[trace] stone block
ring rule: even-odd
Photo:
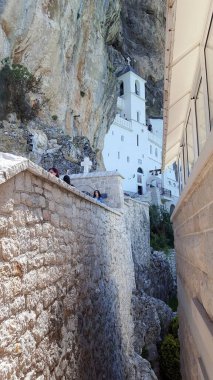
[[[57,213],[53,213],[52,215],[51,213],[51,223],[54,225],[52,226],[59,227],[59,217]]]
[[[53,212],[55,211],[55,202],[51,200],[48,202],[48,204],[49,210]]]
[[[48,249],[47,239],[42,237],[41,239],[40,237],[40,252],[43,253],[47,251]]]
[[[57,298],[57,291],[56,286],[51,286],[42,291],[42,297],[44,308],[47,309]]]
[[[43,217],[42,212],[40,208],[37,208],[32,211],[31,210],[27,210],[25,215],[26,219],[26,224],[29,225],[33,225],[35,224],[43,221]]]
[[[26,207],[24,207],[26,206],[22,207],[18,209],[14,210],[13,215],[13,226],[19,227],[21,226],[25,226],[25,219]]]
[[[34,328],[32,331],[33,336],[36,342],[36,344],[40,343],[43,338],[48,334],[49,330],[49,315],[48,311],[43,310],[39,316],[38,317]]]
[[[46,199],[42,196],[40,196],[39,199],[39,205],[41,208],[45,208],[46,206]]]
[[[32,183],[31,179],[32,177],[30,173],[26,172],[25,175],[24,181],[25,180],[24,184],[24,188],[26,192],[31,192],[32,190]]]
[[[23,296],[18,296],[20,297],[16,297],[14,301],[10,303],[10,312],[15,315],[16,314],[21,312],[25,310],[25,297]]]
[[[7,235],[8,227],[8,218],[0,216],[0,238],[1,236],[5,236]]]
[[[53,200],[52,191],[44,190],[44,196],[47,200],[52,201]]]
[[[26,309],[30,311],[33,311],[37,314],[35,315],[39,315],[43,309],[43,306],[42,295],[40,291],[35,291],[27,295],[26,296]]]
[[[61,204],[61,203],[63,200],[62,192],[55,186],[52,189],[52,197],[54,201],[60,204]]]
[[[50,221],[51,219],[51,212],[49,210],[45,209],[44,211],[43,209],[43,220],[46,221]]]
[[[38,194],[42,195],[44,191],[43,188],[36,186],[34,186],[34,190],[36,194]]]
[[[0,308],[0,323],[5,320],[9,318],[10,316],[10,309],[9,305],[4,305],[1,301]]]
[[[6,303],[9,302],[15,298],[13,297],[15,297],[21,293],[22,289],[22,284],[21,279],[17,277],[12,277],[14,278],[9,279],[6,281],[4,281],[4,299]]]
[[[19,173],[15,178],[15,189],[18,191],[23,191],[25,188],[24,173],[22,172],[23,173]]]
[[[28,271],[32,271],[33,269],[37,269],[42,267],[44,264],[44,255],[42,254],[37,254],[33,255],[34,256],[28,258]]]
[[[38,284],[37,271],[35,270],[31,270],[30,272],[24,275],[23,280],[23,293],[25,294],[30,293],[36,289]]]
[[[0,255],[1,259],[6,260],[4,261],[9,261],[20,254],[20,249],[18,241],[14,241],[13,239],[9,238],[2,238],[0,242]]]

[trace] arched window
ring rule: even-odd
[[[120,83],[119,96],[125,95],[124,94],[124,84],[122,80]]]
[[[138,95],[140,95],[140,85],[139,81],[136,80],[135,83],[135,93]]]

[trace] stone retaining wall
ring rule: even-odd
[[[18,164],[6,159],[1,162],[0,184],[0,290],[0,335],[1,339],[0,358],[0,379],[15,379],[59,380],[64,379],[99,379],[116,380],[144,378],[148,380],[156,378],[147,361],[134,353],[133,346],[133,323],[131,313],[131,294],[135,285],[130,243],[127,236],[123,215],[96,202],[26,160],[21,160]]]
[[[123,177],[119,173],[114,171],[115,172],[93,172],[86,174],[74,174],[70,176],[71,182],[75,187],[82,191],[85,191],[89,193],[93,196],[94,190],[99,190],[101,194],[106,193],[107,197],[104,201],[105,204],[111,207],[116,208],[123,208],[124,204],[124,199],[122,185],[122,181]]]

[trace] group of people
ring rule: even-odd
[[[95,190],[93,194],[93,197],[95,200],[100,202],[103,203],[103,199],[99,190]],[[59,178],[59,172],[57,168],[53,167],[49,169],[48,172],[55,176],[55,177]],[[75,186],[71,184],[70,177],[68,175],[64,175],[63,179],[68,185],[73,186]]]

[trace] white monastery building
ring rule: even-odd
[[[117,115],[106,136],[103,153],[104,163],[107,171],[117,170],[124,178],[123,185],[124,192],[133,195],[146,195],[153,187],[157,188],[159,194],[157,204],[161,203],[162,197],[169,202],[176,204],[179,194],[178,182],[175,176],[175,171],[171,165],[164,174],[161,174],[162,158],[163,123],[161,119],[151,119],[148,126],[146,122],[145,101],[145,80],[136,74],[129,64],[124,72],[119,77],[119,94],[117,104]]]

